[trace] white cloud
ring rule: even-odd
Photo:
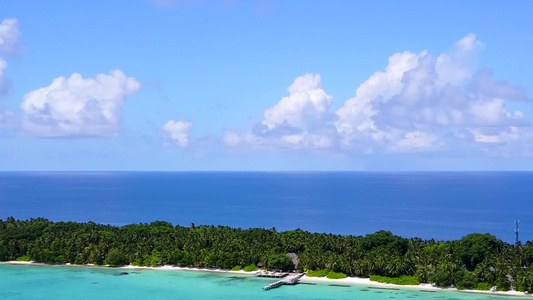
[[[0,96],[5,95],[8,93],[10,86],[10,81],[5,76],[5,71],[8,65],[4,58],[1,57],[3,55],[7,55],[14,54],[16,50],[20,34],[18,27],[18,21],[15,19],[5,19],[0,23]]]
[[[522,111],[510,111],[507,104],[509,100],[528,100],[525,90],[503,81],[492,80],[492,70],[484,69],[476,72],[477,53],[484,47],[474,34],[470,34],[455,43],[449,52],[435,56],[425,51],[414,53],[407,51],[392,55],[385,70],[374,73],[357,88],[355,96],[347,101],[332,115],[329,111],[332,105],[332,97],[322,89],[320,75],[308,74],[297,78],[289,88],[289,96],[282,98],[279,103],[265,111],[265,118],[250,131],[228,131],[224,139],[227,145],[275,149],[326,149],[330,151],[346,153],[429,152],[478,153],[502,153],[514,150],[513,145],[530,143],[533,135]],[[528,151],[520,151],[521,156]]]
[[[390,145],[387,151],[394,152],[410,152],[431,151],[439,149],[441,146],[437,138],[426,132],[412,131],[404,134],[401,138]]]
[[[476,74],[469,87],[471,91],[479,93],[487,97],[498,98],[510,99],[523,100],[527,100],[526,90],[520,87],[514,86],[505,81],[493,81],[491,77],[493,76],[493,71],[489,69],[484,69]]]
[[[332,141],[328,136],[317,134],[312,134],[305,132],[304,133],[298,134],[287,135],[281,136],[281,140],[292,148],[299,149],[325,149],[330,147]]]
[[[451,52],[442,54],[435,59],[432,55],[424,51],[419,54],[404,52],[391,56],[386,72],[377,72],[358,88],[355,98],[350,99],[337,112],[338,118],[335,124],[342,140],[342,145],[347,149],[358,149],[361,144],[366,147],[369,143],[372,148],[398,152],[449,150],[457,146],[456,142],[464,143],[464,139],[474,143],[488,140],[485,138],[476,138],[470,135],[462,136],[456,132],[482,127],[493,127],[506,131],[511,126],[524,126],[522,111],[507,111],[505,98],[526,99],[525,90],[513,86],[504,81],[496,82],[490,79],[491,73],[485,70],[474,75],[474,66],[465,61],[475,61],[475,55],[481,46],[472,33],[456,43]],[[395,58],[402,57],[409,64],[398,64]]]
[[[4,19],[0,24],[0,55],[12,54],[16,51],[16,47],[19,40],[20,34],[18,27],[18,23],[17,19]]]
[[[99,74],[93,78],[83,78],[80,74],[74,73],[69,78],[61,77],[55,79],[50,86],[31,91],[24,96],[20,107],[23,114],[22,126],[26,132],[35,135],[45,137],[92,136],[114,136],[120,131],[120,122],[123,103],[126,97],[139,91],[141,85],[134,77],[128,77],[119,69],[106,74]]]
[[[239,144],[241,140],[241,139],[240,135],[236,132],[232,131],[226,131],[223,138],[225,144],[229,146],[235,146]]]
[[[224,143],[229,146],[242,146],[260,148],[318,149],[329,148],[332,142],[328,132],[332,130],[331,122],[334,115],[330,112],[332,101],[332,96],[328,95],[321,86],[321,76],[317,74],[306,74],[295,79],[288,89],[289,96],[284,97],[274,106],[265,110],[264,115],[264,120],[256,125],[252,130],[243,132],[231,131],[225,132]]]
[[[362,132],[370,130],[375,126],[372,117],[377,113],[371,103],[377,99],[381,99],[381,101],[386,101],[401,91],[403,74],[415,67],[420,57],[426,54],[425,50],[418,55],[407,51],[402,53],[396,53],[389,58],[389,63],[385,72],[379,71],[373,74],[370,78],[360,85],[356,91],[356,96],[346,101],[343,107],[336,112],[338,118],[335,123],[335,125],[340,133],[349,136],[358,132]]]
[[[321,87],[321,79],[320,75],[307,74],[296,78],[293,83],[288,89],[290,95],[281,99],[278,104],[268,109],[264,113],[264,119],[263,123],[269,129],[273,129],[278,126],[286,124],[302,129],[311,129],[318,125],[322,125],[330,117],[329,112],[332,102],[332,97],[326,94]]]
[[[3,59],[0,56],[0,95],[6,95],[9,90],[10,85],[10,81],[5,77],[4,73],[7,68],[7,62]]]
[[[226,131],[224,135],[224,143],[229,146],[237,146],[241,144],[245,144],[250,146],[258,146],[262,143],[262,139],[256,136],[252,133],[250,132],[246,132]]]
[[[192,127],[192,123],[188,121],[182,120],[177,121],[173,120],[169,120],[166,124],[162,126],[162,129],[169,139],[171,140],[177,145],[181,147],[187,147],[189,144],[189,132]]]
[[[453,85],[460,84],[471,77],[474,71],[476,64],[477,53],[482,49],[483,45],[478,39],[477,41],[475,34],[469,34],[454,44],[454,45],[449,53],[443,53],[437,58],[435,66],[436,72],[440,75],[436,83],[436,84],[441,87],[447,84],[451,84]]]

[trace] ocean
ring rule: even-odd
[[[116,225],[162,220],[181,225],[222,225],[245,228],[255,227],[274,228],[281,231],[294,229],[348,235],[363,235],[380,230],[388,230],[405,237],[435,238],[439,240],[458,239],[472,232],[490,233],[511,244],[514,238],[514,219],[520,219],[520,237],[522,241],[533,240],[533,208],[530,198],[533,194],[533,172],[425,172],[391,173],[353,172],[54,172],[0,172],[0,220],[12,216],[17,219],[44,217],[53,221],[88,221]]]
[[[136,271],[126,270],[130,275],[118,275],[123,269],[60,267],[16,266],[0,264],[0,299],[19,300],[35,300],[40,299],[69,300],[76,299],[83,300],[104,299],[108,300],[123,299],[191,299],[248,300],[252,299],[301,300],[324,300],[328,299],[343,300],[370,300],[387,299],[404,300],[413,299],[436,300],[479,300],[502,299],[501,296],[470,294],[441,290],[434,292],[422,292],[416,289],[407,289],[389,290],[369,288],[365,286],[351,285],[332,286],[328,283],[319,283],[315,285],[301,284],[293,286],[284,286],[264,292],[261,288],[273,280],[266,278],[259,278],[247,275],[220,274],[189,271],[154,271],[148,270]],[[520,299],[514,297],[504,299]]]

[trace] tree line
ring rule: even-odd
[[[147,224],[133,224],[120,227],[95,223],[53,222],[43,218],[18,221],[11,217],[0,221],[0,261],[17,260],[30,260],[39,262],[106,265],[117,266],[131,264],[139,266],[155,266],[165,264],[211,268],[231,269],[237,266],[257,265],[265,269],[301,271],[327,269],[352,276],[367,277],[374,275],[388,277],[412,276],[420,282],[446,286],[454,285],[460,288],[471,288],[486,289],[496,285],[500,291],[512,288],[522,291],[533,291],[533,242],[517,245],[508,244],[490,234],[473,233],[458,240],[447,241],[425,240],[418,238],[403,238],[388,231],[381,231],[363,236],[347,236],[309,232],[298,230],[278,232],[275,228],[269,229],[254,228],[246,229],[217,226],[174,226],[169,222],[158,221]],[[296,265],[291,257],[297,259]]]

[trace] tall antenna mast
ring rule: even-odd
[[[514,223],[515,227],[515,245],[518,246],[519,244],[519,219],[515,219]]]

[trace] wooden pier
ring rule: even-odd
[[[257,277],[261,277],[276,278],[283,278],[289,275],[289,273],[272,272],[268,271],[259,271],[255,273],[256,278]]]
[[[263,287],[263,290],[269,290],[273,288],[276,288],[282,285],[294,285],[298,283],[301,277],[302,277],[306,274],[304,273],[300,273],[302,274],[291,275],[287,276],[280,280],[271,283]]]

